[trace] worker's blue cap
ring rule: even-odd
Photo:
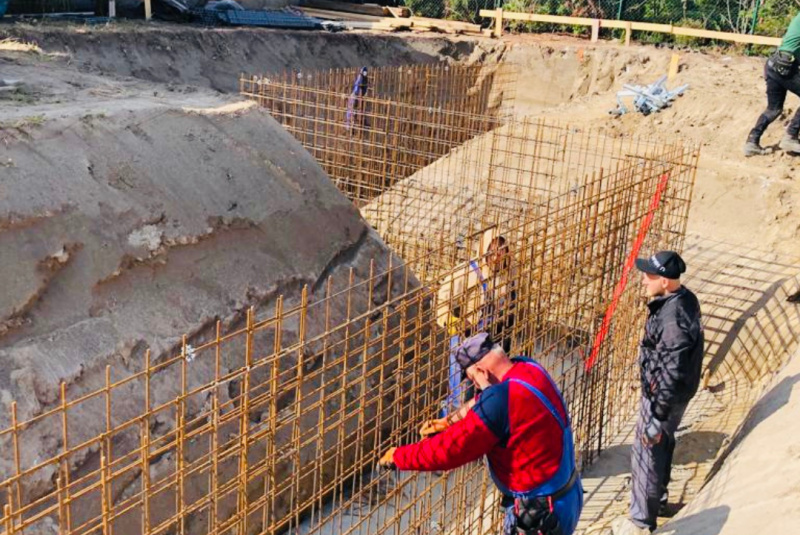
[[[464,372],[469,367],[481,360],[487,353],[489,353],[494,345],[493,341],[488,333],[482,332],[467,339],[454,350],[454,356],[455,360]]]

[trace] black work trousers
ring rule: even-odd
[[[770,124],[780,116],[786,99],[787,93],[791,92],[800,97],[800,69],[796,68],[791,76],[783,77],[777,73],[767,63],[764,70],[764,75],[766,82],[767,108],[761,115],[748,137],[748,141],[759,143],[762,135]],[[787,134],[796,140],[800,131],[800,108],[799,106],[787,129]]]
[[[630,517],[635,524],[643,528],[655,529],[659,508],[667,493],[667,488],[671,479],[672,461],[676,443],[675,435],[688,404],[683,402],[672,407],[667,421],[663,422],[661,440],[656,444],[648,447],[641,443],[641,439],[652,414],[651,401],[643,395],[632,448],[632,491]]]

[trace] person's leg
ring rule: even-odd
[[[669,483],[671,479],[671,471],[672,459],[676,443],[675,438],[665,433],[662,436],[662,441],[665,442],[666,457],[663,471],[660,478],[660,509],[667,505],[669,496],[668,489]]]
[[[631,484],[632,488],[630,514],[631,521],[639,528],[655,529],[660,496],[659,475],[656,464],[655,451],[655,446],[649,447],[642,444],[642,437],[651,413],[651,403],[646,397],[642,396],[639,415],[633,440],[632,453]]]
[[[584,491],[580,477],[572,489],[563,497],[554,503],[554,512],[557,517],[561,535],[571,535],[575,532],[583,507]]]
[[[514,504],[505,507],[505,513],[504,517],[502,535],[517,535],[517,521],[514,509]]]
[[[760,140],[767,127],[779,117],[782,111],[786,96],[787,90],[781,82],[771,71],[767,70],[765,77],[766,81],[767,109],[760,115],[754,128],[750,131],[745,148],[745,156],[766,153],[760,146]]]
[[[666,505],[668,496],[668,486],[671,479],[672,462],[676,443],[675,435],[685,412],[687,404],[681,404],[673,407],[670,412],[670,416],[662,427],[662,442],[664,442],[664,450],[665,456],[660,477],[660,491],[661,506]]]
[[[787,128],[787,137],[789,137],[796,140],[800,134],[800,108],[799,106]],[[800,69],[795,71],[793,76],[785,81],[785,88],[800,98]]]

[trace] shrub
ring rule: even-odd
[[[406,0],[405,5],[412,11],[414,15],[432,18],[443,18],[445,11],[445,0]]]

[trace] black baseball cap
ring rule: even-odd
[[[686,264],[678,253],[674,251],[660,251],[647,258],[638,258],[635,262],[637,269],[645,273],[664,277],[670,279],[679,279],[681,274],[686,271]]]
[[[455,360],[464,371],[472,365],[480,361],[485,355],[489,353],[494,345],[493,341],[488,333],[482,332],[467,339],[453,351]]]

